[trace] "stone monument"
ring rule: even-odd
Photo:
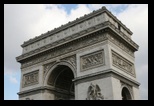
[[[139,87],[140,83],[136,79],[134,56],[135,51],[137,51],[139,46],[131,39],[133,33],[120,21],[108,10],[104,6],[102,8],[68,23],[46,33],[29,40],[25,42],[21,45],[23,49],[22,55],[15,58],[21,65],[21,75],[20,92],[18,92],[19,98],[21,100],[135,100],[139,99]]]

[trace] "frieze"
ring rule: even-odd
[[[79,42],[74,42],[74,44],[63,45],[60,49],[60,46],[58,50],[57,49],[48,53],[47,54],[42,56],[37,56],[39,57],[35,58],[23,63],[22,64],[21,68],[29,67],[30,66],[34,64],[38,64],[37,63],[45,61],[49,59],[54,58],[61,55],[72,52],[73,51],[77,50],[84,47],[89,46],[91,45],[107,39],[106,33],[102,34],[102,31],[95,33],[88,36],[85,36],[85,38],[81,38],[79,39],[83,39],[78,41]]]
[[[112,62],[113,66],[114,66],[123,70],[131,75],[135,77],[135,74],[134,67],[133,63],[132,63],[123,57],[121,56],[117,53],[112,50]]]
[[[130,38],[116,27],[115,28],[115,24],[114,26],[111,22],[109,26],[113,28],[116,32],[120,34],[120,36],[124,39],[137,50],[139,46]]]
[[[106,29],[104,29],[89,35],[82,38],[76,39],[78,40],[75,40],[79,42],[75,42],[75,41],[73,42],[77,44],[69,45],[67,44],[61,45],[64,46],[64,47],[58,50],[54,50],[56,49],[55,47],[53,52],[52,50],[51,53],[44,56],[38,56],[37,58],[33,59],[32,59],[29,61],[22,63],[21,69],[22,68],[38,63],[42,61],[46,61],[44,60],[49,59],[62,54],[78,49],[86,46],[90,44],[94,44],[98,42],[103,40],[108,39],[119,47],[127,53],[132,56],[134,56],[134,53],[126,46],[118,40],[112,36],[107,34],[103,36],[104,35],[100,35],[99,33],[104,31]],[[92,37],[91,40],[89,36],[94,35],[95,33],[96,35],[99,34],[99,35],[95,37]],[[110,24],[108,23],[105,23],[101,24],[102,25],[98,27],[104,26]],[[49,44],[48,47],[52,47],[56,45],[56,44],[52,43],[54,44]],[[74,37],[76,37],[80,36],[80,34],[75,34]],[[40,48],[39,51],[41,51],[47,48],[45,48],[44,46],[44,48]],[[72,38],[72,36],[70,37],[65,38],[66,39],[68,40],[68,38],[69,38],[70,41],[70,38]],[[57,42],[57,44],[59,44],[58,42],[62,42],[61,41],[57,41]],[[78,41],[81,39],[82,39],[82,41]],[[28,54],[30,55],[31,53],[29,52]],[[72,42],[68,44],[74,43]],[[86,40],[84,39],[85,37],[86,39]],[[64,40],[64,39],[62,40],[63,42]],[[61,47],[56,47],[59,48]],[[33,55],[35,52],[34,50],[34,52]],[[90,39],[87,39],[88,38]]]
[[[98,10],[96,11],[98,12],[88,14],[88,15],[83,16],[85,17],[79,18],[75,18],[77,19],[71,22],[69,22],[65,25],[62,25],[58,28],[54,28],[53,30],[49,31],[44,34],[40,34],[42,35],[36,37],[32,39],[29,39],[27,42],[26,40],[22,46],[25,46],[29,44],[30,43],[34,42],[36,40],[41,39],[50,35],[52,35],[58,32],[64,32],[64,34],[68,34],[66,33],[69,28],[69,30],[72,29],[72,32],[75,31],[75,27],[77,27],[77,25],[81,27],[84,26],[81,24],[84,24],[88,21],[86,20],[91,21],[93,18],[93,20],[97,17],[101,19],[102,15],[102,11],[103,13],[102,9]],[[106,10],[103,6],[103,11],[105,9]],[[99,21],[101,20],[96,20]],[[82,22],[84,23],[81,23]]]
[[[23,87],[24,87],[36,84],[39,82],[39,74],[37,73],[39,73],[38,69],[37,71],[31,72],[23,75]]]
[[[119,47],[121,49],[131,56],[134,57],[134,52],[121,42],[113,36],[112,35],[108,35],[108,39],[113,43]]]
[[[101,65],[104,65],[104,50],[99,50],[101,51],[94,52],[80,57],[80,61],[81,71],[84,71],[88,69],[97,67]]]
[[[114,26],[108,21],[105,22],[100,24],[99,24],[93,27],[91,27],[88,29],[84,31],[82,31],[79,33],[77,33],[73,35],[67,37],[52,43],[53,44],[49,44],[47,45],[32,51],[29,52],[17,57],[17,59],[16,57],[17,61],[19,61],[24,58],[28,56],[29,55],[36,53],[38,53],[38,50],[39,49],[39,51],[40,51],[51,48],[52,47],[53,49],[53,47],[58,45],[56,44],[60,44],[65,42],[69,40],[75,39],[75,38],[80,36],[81,35],[82,37],[82,33],[85,33],[90,32],[99,28],[102,28],[106,26]],[[134,42],[128,37],[127,38],[127,34],[126,36],[125,34],[121,32],[122,33],[121,37],[124,39],[136,49],[138,49],[138,45]],[[119,29],[118,31],[115,29],[113,29],[119,33],[120,35]],[[128,50],[127,47],[126,50]]]
[[[59,40],[62,38],[65,38],[67,36],[71,36],[76,33],[82,33],[83,34],[87,31],[84,29],[88,29],[90,27],[94,27],[96,25],[101,23],[105,21],[102,17],[101,20],[103,21],[97,21],[95,18],[94,16],[93,18],[89,20],[91,23],[92,24],[88,25],[88,20],[85,21],[77,24],[75,25],[76,27],[74,31],[71,31],[71,27],[70,27],[59,32],[55,33],[54,34],[49,36],[49,37],[41,39],[42,40],[38,41],[44,43],[40,46],[43,46],[43,44],[47,45],[49,43],[51,43],[55,42],[55,41],[56,37],[58,41]],[[24,54],[31,51],[38,48],[36,47],[38,46],[29,48],[29,50],[28,51],[24,51],[23,54]],[[50,36],[53,36],[55,39],[49,40],[49,42],[47,43],[46,40],[46,39],[50,39]],[[104,14],[100,14],[99,16],[103,17]],[[32,44],[28,44],[31,46],[33,46],[34,43],[30,43]],[[25,46],[23,49],[25,50]],[[96,17],[98,17],[97,15]],[[94,21],[95,19],[96,21]]]
[[[96,25],[96,27],[95,25],[93,29],[92,27],[89,28],[90,30],[87,29],[86,31],[82,31],[78,33],[72,35],[62,39],[54,42],[51,44],[49,44],[39,48],[35,50],[29,52],[21,55],[22,56],[19,56],[16,58],[17,60],[18,61],[23,58],[27,57],[29,55],[36,53],[38,53],[38,50],[39,49],[39,51],[41,51],[51,48],[55,48],[57,45],[65,42],[76,38],[80,36],[82,36],[83,32],[86,33],[88,33],[95,30],[96,28],[99,29],[97,28],[102,28],[110,24],[108,23],[110,22],[104,22],[104,23]]]
[[[53,30],[49,31],[44,34],[41,34],[41,35],[29,40],[25,42],[24,43],[22,46],[25,47],[25,46],[41,39],[48,37],[48,36],[56,34],[58,32],[63,32],[61,31],[65,32],[66,35],[66,31],[69,29],[70,31],[72,28],[72,33],[75,29],[76,25],[79,25],[80,27],[84,26],[81,24],[88,23],[86,24],[91,24],[91,20],[94,21],[95,25],[96,24],[100,22],[105,21],[104,17],[105,18],[106,16],[111,17],[112,17],[113,20],[117,20],[115,21],[118,22],[121,26],[122,27],[129,33],[132,34],[132,32],[124,25],[109,11],[104,7],[102,7],[102,9],[97,10],[89,14],[86,14],[80,18],[78,18],[75,20],[64,25],[62,25],[58,28],[54,28]],[[106,15],[103,15],[104,14]]]

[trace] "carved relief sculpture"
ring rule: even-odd
[[[116,45],[121,49],[131,56],[134,57],[134,52],[124,44],[119,40],[115,37],[111,35],[108,35],[109,40]]]
[[[81,63],[80,61],[81,65],[81,71],[83,71],[90,68],[93,68],[100,65],[104,64],[104,51],[102,50],[100,51],[99,51],[86,55],[81,57]]]
[[[99,86],[96,84],[97,85],[93,85],[92,82],[88,89],[88,92],[86,100],[104,100],[104,96],[101,94],[101,90]]]
[[[70,56],[63,59],[61,59],[71,63],[76,69],[76,55],[72,55],[74,56]]]
[[[96,43],[107,39],[106,36],[108,34],[102,34],[104,35],[98,34],[94,35],[89,35],[89,37],[85,39],[83,39],[83,41],[78,42],[74,42],[74,44],[72,45],[67,45],[57,50],[53,51],[49,52],[51,53],[46,53],[48,54],[41,56],[43,55],[36,57],[38,58],[28,60],[27,62],[22,63],[22,64],[21,68],[28,67],[34,64],[37,64],[38,63],[46,60],[49,59],[59,56],[63,54],[69,53],[78,49],[91,45]],[[101,31],[100,32],[101,34]]]
[[[55,61],[44,65],[44,69],[43,76],[44,78],[46,74],[53,65],[55,62]]]
[[[127,98],[127,90],[129,91],[133,99],[138,99],[139,95],[138,88],[140,84],[136,79],[135,72],[135,58],[134,54],[138,49],[139,46],[132,40],[131,36],[133,33],[117,18],[109,11],[104,7],[101,9],[97,10],[90,14],[86,14],[86,15],[66,24],[38,36],[34,38],[24,42],[21,46],[23,50],[22,54],[15,59],[21,64],[21,73],[22,77],[21,81],[20,92],[18,92],[19,98],[21,100],[82,100],[80,99],[89,100],[110,100],[108,99],[117,100],[120,96],[124,100],[126,99],[130,100],[129,97]]]
[[[133,63],[132,63],[124,58],[118,54],[116,53],[112,50],[112,60],[113,64],[112,62],[113,66],[114,66],[118,68],[122,69],[126,72],[134,76],[135,77],[134,67]]]
[[[23,87],[24,87],[36,84],[38,83],[38,71],[34,71],[36,72],[33,72],[26,74],[23,75]]]

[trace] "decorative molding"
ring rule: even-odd
[[[84,37],[85,38],[79,38],[83,40],[81,40],[77,39],[79,40],[76,42],[71,42],[71,44],[64,45],[60,47],[59,48],[54,50],[47,53],[45,54],[47,55],[38,56],[35,58],[30,58],[32,59],[28,61],[28,59],[26,62],[22,63],[22,64],[21,68],[28,67],[34,64],[38,64],[37,63],[45,61],[49,59],[54,58],[61,55],[66,54],[71,52],[85,47],[88,46],[92,45],[99,42],[103,41],[107,39],[106,33],[103,34],[102,31],[98,31],[100,32],[94,33],[89,35]]]
[[[116,18],[117,17],[113,15],[110,11],[105,8],[107,7],[103,7],[99,9],[88,14],[86,14],[83,16],[79,18],[75,18],[77,19],[71,22],[66,23],[68,24],[62,25],[60,27],[56,28],[52,29],[54,30],[48,31],[46,33],[39,35],[41,36],[36,36],[36,37],[25,42],[20,46],[24,47],[32,43],[48,37],[53,35],[59,32],[63,32],[67,33],[66,32],[69,28],[71,31],[71,28],[73,32],[74,30],[75,25],[77,25],[77,24],[81,26],[81,27],[83,26],[82,24],[85,23],[86,23],[86,20],[89,25],[89,21],[93,19],[94,17],[95,19],[94,23],[95,22],[99,21],[98,22],[104,19],[104,17],[102,18],[103,17],[99,17],[103,14],[107,14],[107,16],[112,18],[112,20],[115,20],[118,24],[122,25],[120,26],[128,32],[126,33],[132,34],[132,32],[120,21]],[[81,23],[82,23],[81,25],[80,23]]]
[[[132,47],[134,50],[134,51],[138,50],[139,47],[134,41],[121,31],[114,25],[110,22],[108,24],[109,29],[113,31],[111,32],[117,32],[115,33],[119,35],[117,36],[123,39],[121,40],[125,40],[123,41],[127,42],[127,45],[128,43],[131,47],[132,45]]]
[[[101,90],[99,86],[97,84],[95,85],[91,83],[91,84],[88,88],[87,96],[86,100],[104,100],[104,96],[101,94]]]
[[[122,81],[120,81],[121,85],[121,87],[127,86],[125,87],[129,88],[132,88],[132,86]]]
[[[56,33],[54,33],[50,35],[45,38],[40,39],[39,41],[35,41],[34,39],[34,41],[30,43],[25,45],[23,48],[25,50],[25,48],[29,47],[31,48],[27,49],[27,51],[24,51],[23,54],[27,53],[34,50],[35,49],[37,49],[37,47],[41,47],[50,43],[52,43],[56,41],[54,40],[57,39],[57,41],[66,37],[71,36],[77,33],[81,33],[82,34],[86,33],[86,30],[95,26],[99,24],[100,24],[105,21],[104,16],[104,14],[99,14],[98,16],[94,17],[90,18],[92,19],[87,19],[86,21],[79,23],[77,23],[77,24],[66,29],[60,31]],[[36,46],[32,48],[31,46],[32,46],[36,43],[38,42],[42,42],[42,44],[38,46],[36,44]],[[50,40],[48,40],[50,41],[45,43],[46,39],[52,39],[50,38],[51,36],[55,38],[55,39]],[[96,20],[97,17],[101,17],[101,21]],[[90,25],[88,25],[89,20],[92,24]],[[71,31],[71,30],[73,26],[73,31]]]
[[[121,85],[121,88],[126,87],[130,92],[132,98],[133,100],[133,95],[134,97],[133,92],[132,86],[122,81],[120,81]]]
[[[115,37],[111,35],[108,35],[109,42],[110,41],[114,44],[118,46],[116,47],[118,47],[124,51],[131,56],[134,57],[134,52],[130,49],[123,43]]]
[[[72,55],[74,56],[70,56],[62,59],[60,60],[64,60],[70,63],[76,68],[77,68],[76,60],[77,62],[76,57],[76,55]]]
[[[111,76],[122,81],[127,83],[137,88],[140,86],[140,83],[126,75],[123,74],[115,70],[111,69],[107,69],[107,70],[100,71],[95,73],[88,74],[83,76],[75,77],[73,80],[74,83],[76,84],[83,83],[89,81],[96,80],[97,79],[101,79],[107,77],[111,77]]]
[[[35,71],[32,72],[28,73],[27,73],[23,75],[23,82],[22,85],[23,83],[22,87],[26,87],[31,85],[35,85],[35,84],[39,83],[39,70]]]
[[[60,59],[63,60],[64,60],[70,63],[76,68],[76,55],[72,55],[74,56],[69,56],[65,58]],[[44,66],[43,79],[46,75],[46,74],[56,62],[55,60],[54,62],[53,62],[43,65]],[[60,60],[57,60],[57,62],[60,62]]]
[[[96,11],[89,14],[85,14],[85,15],[79,18],[75,18],[77,19],[71,22],[66,23],[68,24],[62,25],[60,27],[56,28],[52,29],[54,30],[49,31],[44,34],[40,34],[42,35],[36,37],[32,39],[28,39],[30,40],[23,42],[25,43],[20,46],[24,47],[25,47],[25,46],[37,41],[41,40],[42,39],[57,33],[60,32],[65,32],[65,34],[68,29],[72,29],[72,31],[76,30],[73,28],[77,26],[74,25],[79,25],[79,26],[83,24],[83,23],[86,23],[84,22],[90,19],[91,20],[93,18],[99,17],[101,15],[106,11],[109,11],[104,7],[100,8],[102,9],[96,10]],[[99,21],[101,20],[96,20]],[[81,22],[82,24],[80,24]]]
[[[107,27],[111,29],[112,26],[112,30],[117,31],[115,32],[119,33],[119,36],[127,42],[136,50],[138,49],[138,45],[134,42],[126,35],[118,30],[111,22],[107,21],[106,22],[99,24],[95,26],[89,28],[78,33],[76,33],[72,35],[62,39],[49,44],[39,48],[31,51],[27,53],[21,55],[17,57],[16,56],[17,61],[20,61],[31,56],[35,54],[38,54],[43,51],[55,48],[58,46],[62,46],[60,45],[67,42],[71,42],[77,38],[81,39],[78,37],[83,37],[83,33],[84,34],[100,29],[98,30],[103,30],[104,27],[104,31]]]
[[[46,73],[52,66],[55,62],[50,62],[52,63],[45,64],[44,67],[44,73]]]
[[[102,65],[106,64],[103,62],[105,62],[104,57],[104,50],[99,50],[101,51],[98,51],[88,54],[85,55],[80,57],[80,65],[81,71],[85,71],[85,70],[97,67],[101,65]]]
[[[112,50],[112,65],[116,67],[122,69],[120,70],[125,70],[123,71],[133,76],[134,78],[135,76],[134,64],[129,61],[123,57],[119,55],[119,54]]]
[[[52,63],[45,64],[44,67],[43,74],[43,78],[44,78],[46,74],[51,68],[55,62],[50,62]]]
[[[97,30],[98,29],[103,29],[97,32],[94,32],[97,33],[98,33],[102,31],[105,26],[109,25],[110,22],[105,22],[101,24],[99,24],[97,25],[92,28],[91,26],[90,28],[80,32],[64,38],[60,40],[58,40],[54,42],[39,48],[31,51],[27,53],[21,55],[17,57],[16,56],[17,61],[19,61],[23,59],[31,56],[35,54],[38,54],[43,51],[51,49],[54,49],[59,46],[64,45],[64,43],[69,42],[73,42],[73,40],[76,41],[77,37],[78,39],[79,37],[78,41],[79,39],[81,40],[83,39],[80,39],[82,37],[87,36],[86,34],[90,35],[94,33],[92,33],[90,33]],[[85,34],[84,36],[82,35]]]

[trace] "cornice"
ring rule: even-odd
[[[88,14],[86,14],[83,16],[79,18],[75,18],[77,19],[71,22],[66,23],[65,25],[61,25],[60,27],[56,28],[55,28],[52,30],[40,35],[41,36],[37,36],[34,38],[24,42],[21,46],[24,47],[35,42],[40,40],[49,36],[53,36],[52,35],[64,30],[73,26],[74,25],[78,24],[86,20],[94,17],[95,16],[100,15],[100,14],[105,12],[106,13],[111,17],[119,23],[117,24],[120,24],[126,31],[127,29],[127,31],[131,36],[132,34],[132,32],[120,21],[116,18],[117,17],[113,15],[110,11],[106,9],[107,8],[103,6],[101,9],[95,11],[95,10],[92,12]]]
[[[82,37],[86,36],[93,33],[105,28],[109,23],[110,22],[105,22],[102,24],[100,24],[96,26],[92,27],[89,28],[85,30],[75,34],[71,36],[69,36],[65,38],[62,39],[50,44],[46,45],[42,47],[29,52],[21,55],[17,57],[16,58],[18,62],[23,59],[33,56],[37,54],[43,53],[45,51],[52,49],[54,50],[58,47],[64,45],[62,46],[66,46],[68,43],[76,41],[76,39],[78,39]]]
[[[135,49],[133,50],[137,50],[138,49],[138,45],[134,42],[126,35],[120,31],[112,24],[108,21],[105,22],[100,24],[93,27],[91,27],[85,30],[75,34],[62,39],[50,44],[46,45],[42,47],[29,52],[21,55],[17,57],[16,58],[19,63],[22,60],[30,57],[44,52],[53,49],[51,50],[55,50],[58,47],[63,45],[64,46],[65,46],[70,42],[78,41],[76,40],[78,39],[93,33],[104,29],[109,29],[116,33],[118,35],[119,35],[120,38],[124,39],[126,43],[127,43],[133,48]],[[81,38],[80,40],[82,40]]]
[[[108,75],[108,77],[112,77],[111,76],[116,78],[117,76],[119,80],[120,79],[125,82],[128,81],[126,82],[130,82],[136,86],[139,86],[140,84],[140,83],[133,79],[129,78],[129,77],[118,72],[112,69],[106,69],[108,70],[99,71],[101,72],[92,73],[87,75],[81,76],[79,76],[73,79],[73,82],[78,83],[79,81],[83,81],[85,79],[92,78],[90,77],[100,78],[98,76],[104,77],[103,76],[103,75],[106,76]]]
[[[115,21],[119,23],[117,24],[119,24],[131,35],[134,33],[128,28],[115,16],[108,10],[106,10],[106,13],[115,20],[117,20]]]
[[[34,88],[27,90],[16,93],[21,97],[23,97],[31,94],[32,93],[36,93],[37,92],[42,93],[43,89],[44,90],[54,91],[67,94],[70,93],[66,90],[60,89],[61,88],[56,88],[52,86],[39,86],[41,87]]]
[[[137,51],[139,47],[135,42],[121,31],[117,28],[115,27],[116,26],[111,23],[109,23],[109,28],[115,33],[117,34],[115,35],[120,35],[117,37],[119,37],[129,44],[130,45],[132,46],[135,51]]]
[[[96,11],[94,11],[88,14],[86,14],[83,16],[79,18],[75,18],[77,19],[71,22],[66,23],[65,25],[61,25],[60,27],[56,28],[55,28],[52,30],[40,35],[41,36],[36,37],[25,42],[23,43],[25,44],[20,45],[23,47],[27,45],[42,39],[52,35],[65,29],[67,29],[67,28],[82,22],[93,17],[98,15],[102,13],[107,10],[106,7],[102,7],[102,8]]]

